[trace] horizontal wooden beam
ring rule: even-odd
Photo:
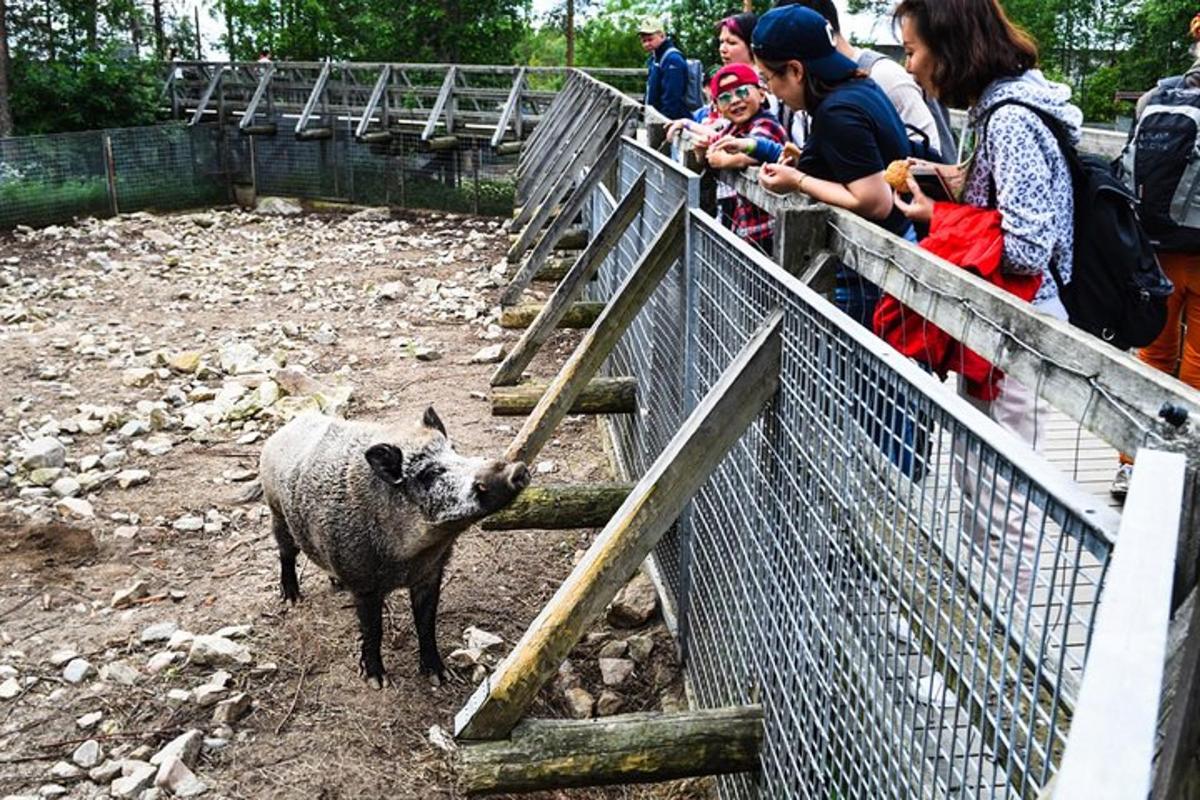
[[[589,328],[599,316],[605,307],[605,303],[594,301],[579,301],[567,308],[558,324],[558,328]],[[503,328],[514,329],[526,328],[536,319],[543,309],[543,304],[524,304],[517,306],[502,308],[499,325]]]
[[[576,399],[568,413],[573,414],[628,414],[637,412],[637,380],[632,376],[593,378]],[[543,382],[531,382],[509,386],[492,387],[491,410],[494,416],[521,416],[531,413],[550,385]]]
[[[583,484],[579,485],[531,486],[525,489],[505,508],[483,519],[480,523],[481,528],[488,531],[533,529],[542,530],[563,530],[604,527],[625,500],[631,488],[631,484]]]
[[[469,794],[480,794],[665,781],[688,777],[758,771],[763,733],[763,717],[760,705],[666,713],[641,713],[620,715],[598,720],[529,720],[518,725],[510,739],[463,746],[456,752],[459,788]]]
[[[532,623],[510,654],[478,688],[455,718],[455,735],[469,739],[495,739],[507,736],[590,624],[632,576],[697,491],[762,410],[779,385],[782,312],[773,312],[734,358],[665,447],[571,573]]]

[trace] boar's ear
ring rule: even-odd
[[[444,425],[437,414],[432,405],[429,405],[425,411],[422,420],[423,425],[428,428],[439,431],[445,436],[447,435]]]
[[[390,444],[376,444],[367,449],[365,456],[375,474],[386,482],[393,484],[400,484],[403,479],[403,455],[400,449]]]

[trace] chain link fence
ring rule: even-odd
[[[252,194],[235,191],[240,187],[259,195],[276,195],[341,202],[500,215],[512,210],[516,156],[498,156],[485,139],[460,138],[454,147],[431,151],[416,133],[396,135],[386,142],[367,143],[356,140],[350,120],[328,120],[329,138],[302,141],[293,134],[294,121],[281,117],[262,121],[277,125],[274,135],[246,135],[233,126],[167,124],[158,126],[0,139],[0,227],[37,226],[69,221],[74,218],[147,210],[164,211],[224,204]]]

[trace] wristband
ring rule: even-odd
[[[744,149],[745,154],[749,155],[753,155],[756,149],[756,142],[752,139],[748,139],[748,145]]]
[[[801,192],[805,180],[810,176],[806,173],[801,172],[800,177],[797,184],[796,190]]]

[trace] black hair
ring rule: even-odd
[[[721,19],[716,26],[718,37],[721,31],[728,28],[739,38],[743,40],[749,48],[751,44],[754,32],[758,19],[757,15],[751,12],[745,12],[728,16]]]

